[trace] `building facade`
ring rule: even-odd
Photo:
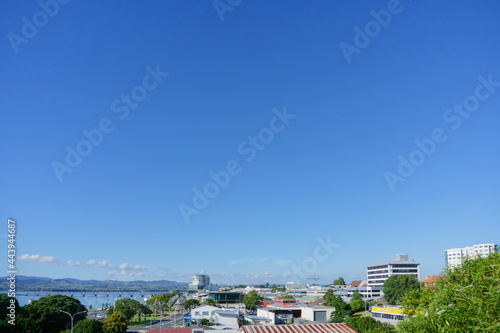
[[[390,277],[394,275],[412,275],[419,279],[419,263],[415,263],[413,259],[408,259],[408,255],[404,254],[397,254],[395,260],[385,261],[375,263],[371,265],[367,266],[367,279],[368,287],[383,287],[385,281]]]
[[[388,323],[395,326],[400,322],[407,319],[409,317],[403,313],[403,308],[399,306],[388,306],[386,307],[370,307],[369,311],[371,312],[371,316],[376,320],[383,323]]]
[[[499,250],[497,249],[499,248],[498,244],[479,244],[468,247],[451,249],[445,250],[445,260],[447,268],[452,268],[456,267],[461,264],[467,258],[473,259],[478,257],[485,257],[494,252]]]

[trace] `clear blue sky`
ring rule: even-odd
[[[70,2],[46,8],[52,15],[43,14],[37,1],[4,1],[0,6],[1,52],[2,74],[0,79],[1,171],[0,209],[4,227],[0,232],[4,255],[0,269],[7,271],[7,217],[17,219],[18,274],[81,279],[165,279],[189,282],[193,273],[207,272],[215,283],[313,282],[304,278],[317,275],[324,284],[341,275],[347,280],[366,278],[366,265],[406,253],[421,264],[421,277],[439,273],[444,268],[444,249],[500,241],[500,43],[499,2],[381,1],[360,4],[349,1],[243,1],[235,7],[222,0],[217,11],[211,1],[145,1]],[[209,173],[227,169],[233,171],[225,188],[214,188]],[[68,166],[66,146],[88,155]],[[398,174],[399,155],[420,165]],[[209,205],[200,198],[193,207],[194,188],[202,191],[208,183]],[[109,133],[95,134],[93,146],[82,133],[101,127]],[[319,247],[318,237],[336,244],[327,252]],[[427,143],[428,155],[417,151],[416,139]],[[295,266],[301,267],[301,275],[285,275]],[[189,218],[183,218],[179,207],[187,209]],[[466,102],[467,110],[452,109]],[[439,142],[430,145],[427,140],[434,136]]]

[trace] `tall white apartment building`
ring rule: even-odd
[[[497,244],[478,244],[470,247],[458,248],[445,250],[445,258],[447,267],[451,268],[455,267],[459,265],[464,261],[466,257],[472,258],[476,258],[479,256],[483,258],[494,252],[499,249]]]
[[[413,259],[408,259],[408,255],[404,254],[397,254],[395,260],[385,261],[375,263],[371,265],[367,266],[367,279],[368,287],[383,287],[384,282],[390,277],[394,275],[413,275],[419,280],[419,263],[415,263]]]

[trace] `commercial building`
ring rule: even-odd
[[[239,325],[243,320],[243,316],[239,311],[221,310],[217,310],[214,314],[213,321],[215,324],[226,329],[234,329],[234,330],[238,329],[240,325]]]
[[[445,257],[446,267],[453,268],[461,264],[467,258],[473,259],[478,257],[483,257],[483,258],[496,251],[498,251],[499,247],[498,244],[480,244],[462,248],[457,248],[445,250]]]
[[[202,319],[206,319],[208,320],[212,319],[216,310],[219,310],[219,308],[212,306],[207,305],[203,305],[198,307],[191,310],[191,319],[194,321],[200,321],[200,324]]]
[[[192,282],[193,283],[189,284],[189,290],[196,290],[194,291],[200,290],[204,290],[206,286],[210,286],[210,278],[208,275],[202,274],[196,274],[194,275],[193,276]]]
[[[222,305],[231,304],[242,303],[243,299],[243,294],[239,292],[210,292],[208,296],[209,298],[214,300],[218,302],[218,304]]]
[[[192,283],[188,286],[189,291],[194,292],[192,291],[196,292],[202,290],[215,291],[219,289],[217,285],[215,285],[211,284],[209,275],[201,274],[197,274],[193,275]]]
[[[370,307],[369,310],[371,312],[372,318],[383,323],[388,323],[395,326],[400,322],[408,318],[408,316],[403,313],[403,308],[399,306],[388,306],[384,307]]]
[[[395,260],[385,261],[378,262],[367,266],[367,279],[368,287],[383,287],[385,281],[390,277],[394,275],[412,275],[419,279],[419,263],[415,263],[413,259],[408,259],[408,255],[404,254],[397,254]]]
[[[291,323],[292,318],[313,322],[328,322],[334,310],[332,307],[303,305],[285,305],[287,306],[269,305],[271,306],[257,309],[257,316],[271,320],[271,324],[275,325]]]

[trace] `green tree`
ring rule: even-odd
[[[212,326],[215,324],[209,320],[205,318],[203,318],[202,321],[201,325],[204,326]]]
[[[71,320],[67,314],[60,312],[60,310],[73,314],[86,310],[85,306],[81,304],[79,300],[65,295],[53,295],[51,296],[43,297],[38,300],[34,301],[30,304],[23,307],[25,314],[25,320],[20,321],[19,324],[24,326],[24,332],[29,333],[60,333],[60,331],[70,328],[71,324]],[[78,323],[81,320],[85,319],[85,313],[74,316],[74,324]]]
[[[184,302],[183,307],[184,309],[189,311],[190,310],[200,305],[200,302],[196,299],[189,299]]]
[[[141,304],[139,301],[128,298],[124,298],[122,299],[116,300],[115,304],[116,310],[120,312],[124,316],[127,321],[131,320],[137,313],[140,308]],[[112,309],[111,313],[113,313],[115,309],[111,306],[110,310]],[[109,314],[109,309],[108,312]]]
[[[108,317],[104,322],[103,328],[105,333],[125,333],[127,330],[127,321],[123,315],[122,316],[121,312],[117,311]]]
[[[217,306],[217,301],[213,299],[209,298],[206,298],[203,303],[203,304],[213,306]]]
[[[332,289],[328,289],[325,293],[324,297],[323,295],[323,298],[327,304],[328,303],[332,300],[333,295],[333,291]]]
[[[104,323],[94,319],[85,319],[80,321],[74,326],[74,333],[104,333],[103,324]]]
[[[337,295],[333,295],[331,300],[328,304],[328,306],[334,307],[335,311],[331,314],[331,318],[329,322],[336,323],[344,322],[346,317],[350,314],[350,306],[341,298],[342,297]]]
[[[341,277],[337,278],[339,279],[334,280],[333,285],[344,285],[346,284],[343,278]]]
[[[250,292],[244,295],[243,302],[245,305],[247,309],[254,309],[261,306],[263,302],[263,297],[259,296],[256,291],[250,291]]]
[[[370,317],[360,316],[356,316],[350,317],[344,321],[353,328],[361,333],[395,333],[396,329],[393,325],[386,323],[382,323]]]
[[[406,333],[421,332],[500,332],[500,254],[492,253],[487,258],[467,259],[459,266],[453,269],[447,269],[444,277],[438,280],[436,290],[432,291],[427,288],[423,288],[422,293],[414,292],[408,294],[403,301],[405,313],[410,314],[409,319],[402,322],[397,326],[399,330]]]
[[[150,308],[143,304],[139,303],[138,310],[137,308],[137,313],[139,321],[140,321],[142,316],[146,317],[148,315],[152,314],[152,312]]]
[[[362,300],[362,296],[359,291],[360,290],[356,290],[353,294],[350,304],[351,312],[354,313],[361,311],[365,309],[365,303],[363,299]]]
[[[392,305],[396,305],[400,304],[405,294],[409,292],[420,288],[420,282],[415,276],[411,275],[393,275],[384,282],[384,297],[388,303]]]
[[[285,295],[283,296],[282,296],[278,299],[294,299],[294,297],[290,295]]]
[[[8,295],[0,292],[0,332],[11,333],[24,333],[25,331],[19,324],[20,319],[22,316],[22,310],[16,298],[7,297]],[[10,321],[16,324],[15,325],[9,324],[9,320]]]
[[[163,312],[165,312],[169,310],[169,303],[170,299],[174,296],[173,294],[165,293],[166,294],[161,294],[152,296],[148,301],[147,303],[149,308],[155,313],[155,317],[158,311],[163,310]]]

